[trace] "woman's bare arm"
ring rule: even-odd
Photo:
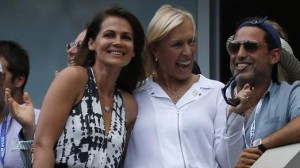
[[[87,80],[86,70],[84,68],[76,66],[78,67],[69,67],[65,69],[61,72],[57,76],[52,83],[47,92],[43,102],[37,126],[33,146],[33,168],[44,168],[53,167],[55,159],[53,149],[54,151],[54,146],[61,134],[70,112],[73,106],[79,102],[82,98]]]

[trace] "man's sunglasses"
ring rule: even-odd
[[[77,48],[78,49],[81,47],[82,41],[78,41],[78,43],[74,42],[72,42],[66,45],[66,49],[68,52],[69,49],[74,47],[75,45]]]
[[[239,51],[242,44],[244,48],[244,50],[245,50],[250,53],[254,53],[255,51],[261,47],[265,46],[267,45],[258,44],[258,43],[254,41],[247,40],[245,41],[233,41],[229,42],[228,46],[228,50],[230,54],[236,55]]]
[[[235,107],[239,104],[240,104],[240,99],[238,98],[227,98],[226,93],[227,88],[228,88],[235,79],[237,76],[238,75],[245,69],[250,65],[248,65],[246,66],[233,76],[231,77],[225,86],[221,89],[222,93],[223,96],[227,104],[228,104]]]

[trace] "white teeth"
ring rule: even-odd
[[[177,62],[180,64],[187,65],[191,63],[191,61],[187,61],[183,62]]]
[[[238,69],[239,68],[243,68],[249,65],[250,64],[237,64]]]
[[[112,51],[109,53],[116,55],[123,55],[123,53],[118,51]]]

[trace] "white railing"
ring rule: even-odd
[[[300,143],[296,143],[298,144],[294,144],[280,147],[267,150],[255,163],[251,168],[300,168]]]

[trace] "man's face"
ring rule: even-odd
[[[269,52],[268,45],[264,39],[265,33],[262,29],[255,27],[247,27],[247,26],[239,29],[234,36],[233,43],[238,44],[239,47],[232,47],[232,51],[230,54],[230,65],[231,71],[235,74],[240,71],[243,67],[248,66],[243,72],[241,72],[237,79],[238,80],[243,83],[251,83],[251,82],[263,79],[263,80],[271,78],[272,68],[274,63],[273,59],[272,52]],[[257,44],[257,47],[249,47],[249,42]]]
[[[75,45],[68,49],[67,52],[68,66],[76,64],[75,63],[75,57],[78,51],[78,45],[80,45],[84,38],[86,34],[86,30],[85,30],[81,32],[77,37],[73,43],[75,44]]]

